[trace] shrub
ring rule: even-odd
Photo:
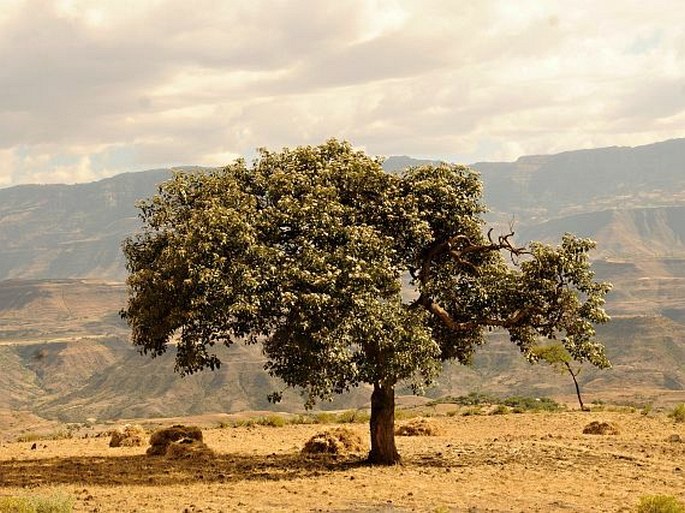
[[[260,425],[271,427],[281,427],[285,426],[288,422],[283,416],[273,414],[260,418],[257,423]]]
[[[507,414],[510,412],[510,408],[505,405],[501,404],[499,404],[489,413],[492,415],[500,415]]]
[[[39,433],[31,432],[18,436],[16,440],[19,442],[32,442],[44,440],[52,440],[56,441],[61,440],[70,439],[74,438],[74,431],[69,429],[65,430],[61,429],[48,433]]]
[[[463,416],[475,416],[482,415],[483,413],[482,409],[480,407],[476,406],[474,407],[469,407],[462,411],[461,414]],[[459,412],[455,411],[454,412],[450,412],[449,411],[448,416],[453,416],[457,414],[459,414]]]
[[[668,416],[674,420],[674,422],[681,423],[685,422],[685,403],[680,403],[674,407],[674,409],[670,412]]]
[[[685,513],[685,505],[674,497],[669,495],[649,495],[641,497],[637,509],[637,513]]]
[[[472,392],[467,395],[458,397],[448,396],[433,401],[428,405],[447,404],[456,404],[461,406],[474,407],[493,405],[506,406],[516,413],[545,411],[556,412],[566,408],[552,399],[545,397],[539,398],[527,396],[514,396],[503,399],[490,395],[476,392]],[[498,408],[497,413],[504,413],[510,411],[503,408]]]
[[[547,397],[537,398],[526,396],[514,396],[506,398],[501,403],[511,408],[514,413],[548,411],[553,412],[562,410],[565,408],[555,401]]]
[[[328,412],[319,412],[314,415],[317,424],[330,424],[335,423],[335,419],[336,417],[334,413]]]
[[[370,414],[363,410],[348,410],[338,414],[336,418],[336,423],[364,423],[369,422],[370,418]]]
[[[244,427],[251,428],[249,427],[254,427],[256,424],[256,419],[252,418],[247,418],[249,419],[245,419],[237,420],[232,423],[232,427],[237,428]]]
[[[30,496],[20,497],[14,496],[4,497],[0,497],[0,513],[71,513],[73,510],[74,500],[72,497],[62,494],[56,494],[49,496]]]
[[[394,417],[396,421],[399,420],[405,420],[412,419],[417,417],[421,414],[415,410],[401,409],[396,409]]]
[[[446,396],[435,400],[428,403],[429,406],[433,406],[439,404],[457,404],[463,406],[472,406],[496,404],[499,402],[499,399],[491,395],[485,394],[478,392],[470,392],[468,395],[455,397],[453,396]]]
[[[28,498],[18,497],[0,497],[0,513],[34,513],[36,508],[32,508]]]
[[[18,436],[16,439],[17,442],[35,442],[43,439],[43,438],[40,434],[32,432],[30,432]]]

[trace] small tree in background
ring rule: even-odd
[[[251,167],[239,160],[221,170],[179,175],[161,185],[158,194],[140,205],[143,230],[123,243],[127,260],[129,297],[122,315],[132,328],[132,341],[143,353],[155,356],[165,352],[172,337],[177,340],[176,369],[184,375],[222,364],[211,348],[218,343],[229,345],[238,340],[262,344],[267,371],[304,393],[307,407],[364,383],[372,385],[369,462],[388,465],[400,461],[394,438],[395,386],[406,382],[418,391],[436,378],[445,360],[468,363],[489,328],[502,328],[525,355],[539,337],[558,337],[574,360],[586,360],[601,368],[609,366],[602,345],[594,340],[594,324],[609,320],[602,306],[609,284],[594,282],[587,254],[595,243],[566,234],[558,248],[534,242],[527,248],[514,246],[511,233],[497,237],[483,231],[482,185],[478,173],[462,166],[444,164],[410,169],[399,175],[384,173],[381,162],[353,149],[348,143],[332,140],[320,146],[272,152],[263,149]],[[401,290],[408,276],[412,291]]]
[[[553,343],[555,344],[535,346],[530,349],[530,359],[533,361],[540,361],[549,364],[556,370],[562,374],[568,373],[572,378],[574,384],[577,397],[581,411],[588,411],[583,402],[579,384],[577,378],[583,368],[579,366],[574,369],[572,365],[573,359],[570,354],[562,344],[558,343]]]

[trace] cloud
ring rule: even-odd
[[[685,29],[679,21],[679,0],[655,0],[648,9],[635,0],[595,2],[467,0],[350,0],[345,2],[297,1],[146,0],[123,2],[88,0],[1,0],[0,31],[0,186],[37,181],[83,181],[133,169],[182,164],[216,164],[220,159],[252,153],[255,147],[316,144],[332,136],[345,138],[375,154],[406,154],[463,161],[514,159],[522,153],[544,153],[590,146],[637,144],[684,135]]]

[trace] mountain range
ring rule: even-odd
[[[219,371],[181,378],[173,374],[171,355],[156,359],[142,358],[127,343],[127,329],[117,315],[125,299],[125,269],[120,249],[121,241],[139,227],[135,202],[151,195],[172,170],[158,169],[120,175],[93,183],[73,185],[23,185],[0,190],[0,411],[30,413],[48,418],[78,421],[88,417],[107,418],[165,416],[214,411],[270,408],[264,397],[281,385],[262,371],[263,359],[258,348],[235,345],[225,350],[225,364]],[[521,243],[532,240],[555,242],[566,231],[597,240],[594,265],[598,277],[614,283],[607,307],[614,320],[600,330],[615,368],[605,372],[584,369],[580,379],[588,394],[646,401],[683,400],[685,393],[685,138],[632,148],[616,147],[523,157],[514,162],[471,164],[483,177],[489,221],[501,230],[513,226]],[[544,367],[528,365],[502,336],[495,334],[470,368],[449,365],[431,396],[480,390],[503,394],[526,393],[573,396],[567,379]],[[330,407],[359,406],[369,400],[366,390],[337,399]],[[404,157],[390,157],[383,165],[389,172],[426,162]],[[296,393],[290,393],[278,409],[299,409],[301,404]]]

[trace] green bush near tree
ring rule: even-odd
[[[685,513],[685,504],[674,497],[670,495],[649,495],[641,497],[637,509],[637,513]]]
[[[680,403],[674,407],[674,409],[670,412],[668,416],[674,420],[674,422],[681,423],[685,423],[685,403]]]
[[[73,512],[74,498],[67,495],[61,494],[55,494],[50,496],[12,496],[0,497],[0,513],[69,513]]]

